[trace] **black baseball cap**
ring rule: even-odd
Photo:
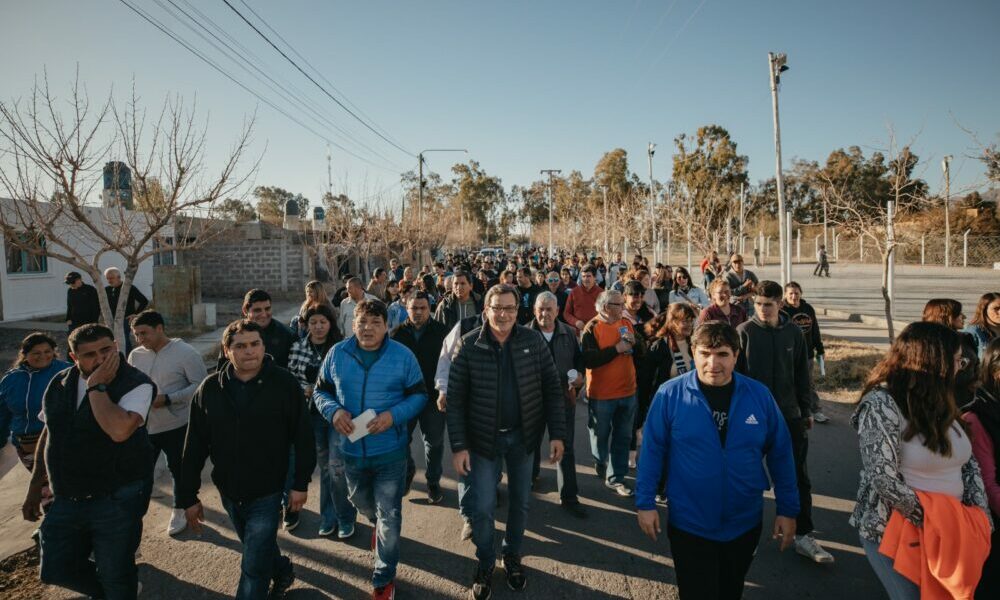
[[[66,274],[64,280],[65,283],[69,284],[79,279],[83,279],[80,273],[75,271],[71,271]]]

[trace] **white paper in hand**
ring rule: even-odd
[[[826,375],[826,369],[825,360],[824,356],[820,355],[816,357],[817,359],[820,375],[825,378]]]
[[[348,437],[349,441],[353,443],[369,434],[367,427],[368,423],[375,419],[376,415],[375,411],[372,409],[368,409],[353,419],[352,420],[354,428],[353,432]]]

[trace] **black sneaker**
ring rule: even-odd
[[[595,467],[596,473],[598,478],[602,480],[602,481],[606,479],[607,471],[607,467],[606,463],[595,463]]]
[[[443,494],[441,489],[440,484],[428,484],[427,498],[428,504],[437,504],[441,502],[443,498]]]
[[[514,591],[523,591],[526,585],[526,580],[523,567],[519,556],[512,554],[507,554],[502,557],[502,563],[504,567],[506,580],[508,587]]]
[[[285,568],[273,578],[268,600],[280,600],[285,598],[287,592],[294,582],[295,576],[293,566],[289,559]]]
[[[588,516],[586,511],[579,502],[561,502],[560,505],[565,511],[577,518],[584,519]]]
[[[292,511],[287,508],[284,510],[283,525],[284,531],[293,531],[299,524],[299,511]]]
[[[493,566],[491,565],[488,567],[478,566],[473,584],[470,590],[469,597],[472,600],[490,600],[492,596],[492,586]]]

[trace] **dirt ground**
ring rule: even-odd
[[[37,545],[29,550],[11,556],[0,562],[0,596],[6,600],[35,600],[45,597],[47,586],[43,585],[38,579],[39,554]]]

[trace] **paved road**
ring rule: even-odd
[[[582,522],[560,511],[553,468],[544,468],[540,491],[533,497],[524,551],[529,580],[526,594],[517,595],[504,588],[499,568],[495,578],[497,598],[605,598],[664,599],[677,597],[667,540],[653,543],[641,536],[629,501],[611,494],[597,481],[588,456],[584,407],[580,407],[576,423],[578,460],[583,500],[591,516]],[[838,560],[834,566],[817,566],[789,551],[780,554],[770,540],[765,540],[750,572],[746,598],[762,600],[810,598],[840,600],[846,597],[881,598],[881,591],[862,554],[855,531],[846,524],[852,508],[859,462],[854,432],[846,425],[850,407],[831,404],[825,408],[834,421],[814,431],[810,464],[814,482],[817,536]],[[169,477],[161,466],[140,555],[140,578],[144,585],[143,599],[219,599],[233,595],[239,571],[239,545],[222,511],[216,491],[207,484],[203,492],[208,523],[201,539],[186,532],[174,540],[164,533],[170,498]],[[426,505],[421,470],[410,496],[404,499],[404,520],[398,598],[464,598],[474,567],[473,546],[458,539],[460,530],[453,470],[446,466],[446,502],[436,506]],[[291,534],[279,533],[279,545],[294,559],[299,579],[289,597],[295,599],[330,598],[367,599],[372,558],[367,548],[371,528],[361,523],[355,538],[345,543],[317,537],[317,497],[313,491],[299,528]],[[773,505],[767,501],[765,527],[772,525]],[[73,597],[53,589],[51,598]],[[498,528],[503,528],[505,512],[498,514]]]
[[[895,279],[896,299],[895,319],[898,325],[920,319],[923,307],[927,300],[936,297],[947,297],[962,301],[965,314],[971,318],[979,298],[983,293],[1000,290],[1000,271],[974,268],[919,267],[921,266],[897,266]],[[831,277],[814,277],[812,273],[813,265],[797,264],[793,266],[793,278],[803,286],[805,298],[814,305],[860,314],[884,318],[884,307],[881,294],[881,269],[879,265],[839,264],[831,265]],[[779,267],[772,265],[767,267],[751,268],[761,279],[778,279]]]

